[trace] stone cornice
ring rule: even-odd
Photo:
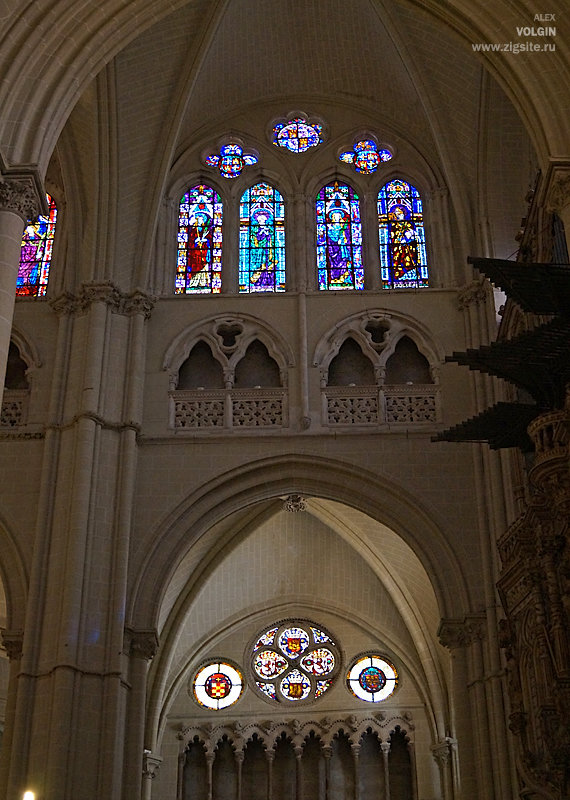
[[[489,295],[489,285],[485,277],[482,276],[478,279],[473,281],[469,284],[458,291],[458,305],[460,310],[464,310],[473,305],[479,305],[487,302]]]
[[[130,316],[142,314],[145,319],[149,318],[156,302],[156,297],[137,290],[131,293],[123,293],[110,281],[85,283],[76,294],[65,292],[49,300],[50,305],[57,315],[69,315],[83,313],[94,303],[103,303],[109,306],[114,313]]]

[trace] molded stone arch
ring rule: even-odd
[[[434,339],[426,326],[409,316],[390,310],[373,309],[357,313],[338,322],[323,335],[317,344],[313,358],[313,366],[318,367],[320,371],[321,385],[326,385],[330,363],[338,353],[343,343],[350,337],[355,340],[374,365],[377,381],[381,382],[388,358],[393,354],[398,343],[404,337],[410,338],[429,362],[433,380],[438,383],[438,369],[444,358],[444,350]],[[374,327],[379,331],[376,342],[373,332]],[[380,335],[385,328],[385,334]]]
[[[16,538],[10,531],[4,520],[0,518],[0,579],[3,586],[6,602],[6,625],[8,630],[24,630],[29,580],[28,570],[21,552],[17,544]]]
[[[162,367],[169,375],[170,388],[176,388],[179,369],[190,353],[197,341],[204,341],[210,346],[213,356],[221,365],[229,380],[233,381],[233,374],[237,363],[243,358],[249,345],[256,339],[262,342],[266,347],[270,356],[277,362],[280,372],[282,386],[288,386],[288,368],[294,365],[293,351],[284,338],[274,329],[258,318],[243,314],[230,315],[219,315],[204,319],[181,332],[170,344],[165,354]],[[224,336],[224,330],[230,331],[226,340]],[[233,328],[237,333],[231,334]]]
[[[401,487],[347,463],[293,453],[276,458],[261,459],[219,476],[193,493],[166,517],[152,535],[152,544],[131,585],[128,616],[133,626],[141,628],[155,627],[163,597],[179,562],[190,547],[215,524],[230,514],[260,501],[291,494],[300,494],[334,500],[362,511],[398,533],[409,545],[419,558],[432,582],[442,617],[459,616],[470,612],[469,594],[462,570],[446,538],[444,519],[438,520]]]

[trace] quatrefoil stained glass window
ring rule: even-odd
[[[280,703],[295,703],[312,701],[324,694],[332,685],[340,670],[340,656],[338,648],[329,633],[307,621],[291,620],[266,630],[259,635],[252,649],[250,665],[257,690],[264,697]]]

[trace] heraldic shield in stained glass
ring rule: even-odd
[[[311,701],[325,693],[337,677],[340,667],[340,654],[334,641],[328,633],[313,624],[298,620],[290,620],[278,626],[274,626],[259,634],[252,649],[250,662],[256,688],[265,697],[281,703],[290,702]]]
[[[355,142],[355,143],[352,151],[344,151],[339,156],[339,160],[345,163],[349,163],[353,165],[357,173],[364,174],[370,174],[374,173],[380,164],[391,159],[392,155],[391,151],[385,148],[379,149],[374,141],[369,139],[365,139]]]
[[[379,655],[368,655],[357,659],[350,669],[347,676],[347,685],[351,692],[357,697],[365,701],[374,703],[384,700],[393,693],[398,683],[398,675],[393,665]]]
[[[177,243],[177,270],[175,282],[175,293],[197,294],[210,293],[219,293],[221,289],[222,249],[222,219],[223,211],[221,197],[212,187],[202,184],[190,188],[182,197],[179,206],[179,213]]]
[[[288,150],[295,153],[302,153],[320,144],[322,140],[321,136],[323,128],[322,124],[309,124],[304,118],[296,117],[286,122],[281,122],[275,125],[273,129],[273,143],[277,146]]]
[[[215,710],[219,710],[228,707],[237,701],[243,692],[243,679],[241,673],[233,666],[226,662],[210,662],[197,671],[193,684],[193,694],[195,699],[201,706]]]
[[[21,244],[20,259],[17,280],[16,295],[37,297],[46,295],[57,217],[57,207],[51,196],[46,194],[46,199],[48,207],[48,215],[39,217],[37,222],[28,224],[24,231]]]
[[[415,187],[403,180],[394,179],[381,188],[377,198],[381,275],[383,288],[428,288],[428,273],[422,203],[419,193]]]

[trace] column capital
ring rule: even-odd
[[[36,219],[41,214],[47,214],[47,206],[42,183],[36,171],[32,170],[24,170],[20,171],[12,171],[0,176],[0,210],[10,211],[20,216],[24,223]]]
[[[20,660],[22,656],[23,638],[23,630],[9,630],[2,628],[1,631],[2,644],[10,661],[15,661]]]
[[[547,192],[546,209],[549,213],[555,213],[559,215],[570,205],[570,166],[558,166],[553,168]]]
[[[446,737],[431,747],[432,754],[438,766],[445,767],[449,764],[453,747],[456,743],[456,741],[450,737]]]
[[[462,619],[456,618],[447,618],[441,620],[437,635],[441,644],[445,647],[451,650],[468,646],[475,642],[485,638],[485,624],[486,620],[484,615],[472,615],[467,616]]]
[[[153,754],[150,750],[145,750],[143,754],[143,775],[145,778],[153,780],[157,775],[163,760],[160,756]]]
[[[150,661],[156,654],[158,650],[159,642],[158,636],[156,630],[152,629],[138,630],[126,627],[124,637],[124,645],[123,652],[127,655],[143,659]]]
[[[458,305],[460,310],[465,310],[474,305],[477,306],[486,303],[490,295],[490,285],[485,277],[481,276],[480,278],[473,281],[469,284],[461,288],[458,292]]]

